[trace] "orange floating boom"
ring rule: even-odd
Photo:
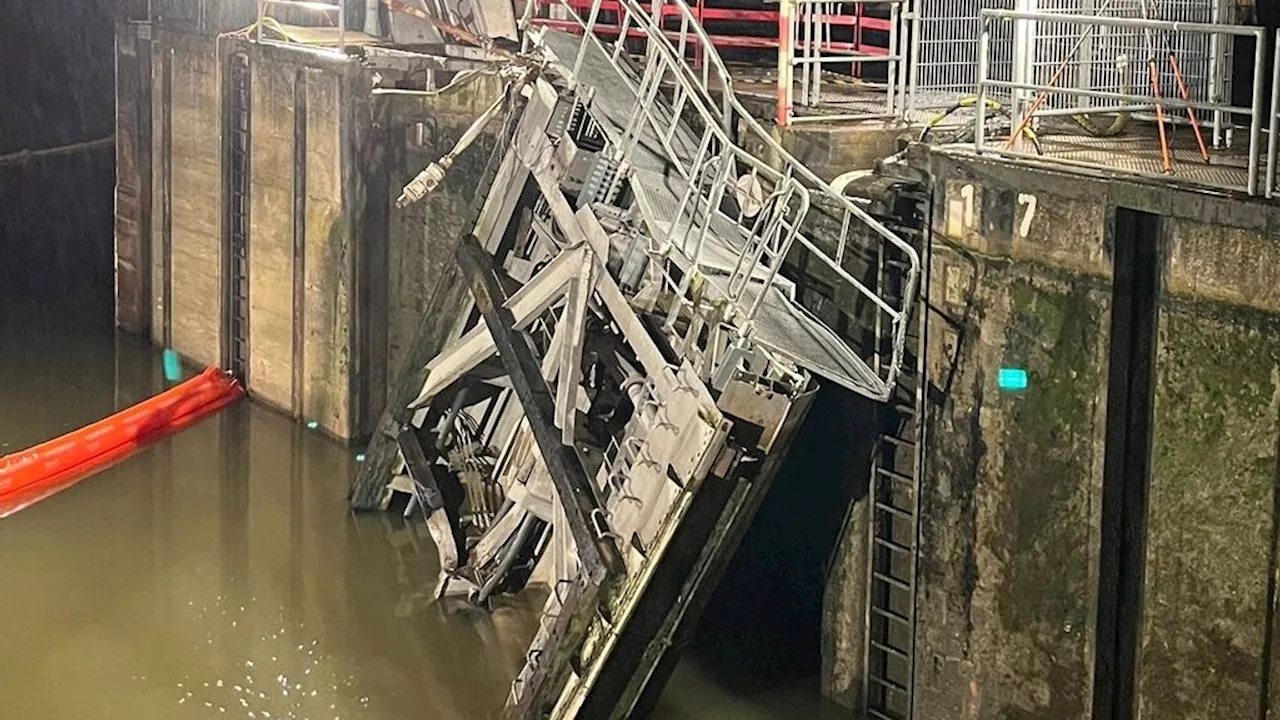
[[[25,450],[0,457],[0,518],[13,514],[113,464],[150,444],[179,431],[224,408],[244,396],[244,390],[236,381],[217,368],[210,367],[198,375],[166,391],[95,423]]]

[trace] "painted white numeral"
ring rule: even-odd
[[[964,202],[963,219],[964,225],[967,229],[971,229],[975,227],[974,216],[974,205],[973,201],[974,195],[974,188],[971,184],[967,184],[961,187],[960,193]]]
[[[1017,200],[1019,206],[1025,206],[1025,210],[1023,214],[1022,219],[1018,226],[1018,233],[1020,237],[1024,238],[1028,237],[1036,209],[1037,201],[1036,196],[1030,194],[1020,193]]]

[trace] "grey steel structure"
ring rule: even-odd
[[[883,402],[894,399],[904,367],[922,266],[918,249],[788,155],[734,96],[732,78],[684,0],[674,1],[680,32],[660,33],[651,8],[625,0],[622,24],[644,36],[644,53],[636,58],[592,33],[601,3],[595,3],[580,35],[545,30],[527,33],[508,94],[505,127],[473,233],[459,245],[458,263],[471,285],[476,321],[459,326],[449,349],[430,361],[376,442],[399,450],[389,476],[359,478],[357,506],[384,506],[400,490],[424,511],[444,567],[437,592],[484,602],[492,593],[539,580],[551,588],[538,632],[507,700],[506,717],[626,717],[663,680],[711,590],[764,495],[818,382],[829,382]],[[795,284],[779,272],[791,249],[803,246],[877,334],[868,344],[840,335],[797,302]],[[887,497],[876,506],[914,517],[914,492],[906,500]],[[877,575],[912,584],[912,573],[896,565]],[[910,654],[910,637],[895,633],[888,641]],[[697,69],[685,60],[696,47],[704,61]]]

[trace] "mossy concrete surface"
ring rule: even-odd
[[[442,320],[434,326],[434,350],[442,350],[456,318],[468,297],[467,284],[459,281],[453,255],[458,240],[471,229],[464,225],[474,217],[470,209],[475,194],[486,190],[476,187],[494,145],[500,122],[494,121],[474,144],[457,158],[439,187],[422,200],[404,209],[390,209],[388,360],[389,377],[395,377],[425,313],[435,313]],[[448,153],[467,128],[503,92],[500,80],[484,78],[454,93],[424,99],[399,96],[390,97],[391,137],[406,140],[395,147],[389,204],[419,171]]]
[[[927,360],[934,390],[927,422],[928,458],[923,486],[917,661],[917,718],[986,718],[1051,720],[1089,717],[1100,493],[1110,297],[1106,280],[1056,270],[1044,265],[983,259],[962,250],[934,247],[931,336]],[[996,387],[1001,367],[1026,368],[1031,382],[1024,392],[1008,392]]]
[[[1280,208],[1265,203],[1137,182],[1092,179],[983,159],[959,159],[932,154],[925,163],[934,177],[934,231],[928,359],[931,388],[922,512],[917,661],[917,718],[1085,718],[1090,714],[1097,590],[1098,525],[1104,446],[1112,250],[1107,224],[1116,206],[1142,210],[1162,217],[1162,271],[1145,582],[1138,684],[1138,710],[1145,720],[1260,717],[1264,692],[1275,695],[1274,642],[1267,642],[1274,615],[1277,438],[1280,426]],[[1031,386],[1021,396],[997,391],[994,376],[1000,367],[1025,367]]]
[[[1277,417],[1280,412],[1280,317],[1243,308],[1166,297],[1161,310],[1157,368],[1153,463],[1149,500],[1149,525],[1139,698],[1142,719],[1207,719],[1257,717],[1263,658],[1275,499]]]

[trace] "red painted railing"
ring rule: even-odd
[[[776,4],[761,4],[760,8],[732,8],[714,6],[715,0],[699,0],[694,8],[694,17],[706,28],[713,45],[718,48],[777,50],[789,30],[781,21]],[[852,28],[852,41],[822,42],[822,48],[837,51],[852,51],[881,55],[888,55],[888,43],[874,44],[866,37],[867,30],[888,33],[891,20],[867,15],[862,4],[852,5],[850,14],[822,15],[821,20],[833,26]],[[550,8],[566,5],[584,19],[590,14],[592,0],[534,0],[536,4],[535,24],[572,32],[581,32],[581,26],[575,21],[550,18]],[[722,25],[735,23],[747,23],[775,28],[777,32],[756,34],[733,33]],[[596,25],[598,35],[616,38],[621,30],[620,22],[608,23],[598,19]],[[621,9],[617,0],[601,0],[600,12],[620,15]],[[680,9],[664,5],[661,10],[664,21],[679,17]],[[643,33],[633,29],[628,32],[629,37],[643,37]],[[678,38],[678,31],[673,28],[667,35]],[[643,3],[646,8],[651,9],[651,3]]]

